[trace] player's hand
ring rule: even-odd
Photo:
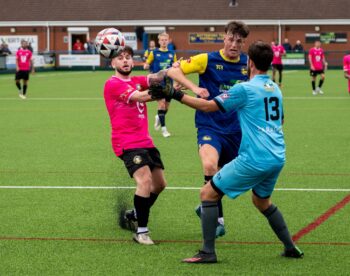
[[[325,72],[328,68],[328,63],[326,61],[324,64],[324,70]]]
[[[157,83],[153,83],[155,84],[151,84],[149,88],[148,93],[150,95],[153,100],[163,99],[167,96],[166,95],[163,90],[164,88],[161,84]]]
[[[207,89],[199,87],[193,90],[193,92],[197,95],[202,98],[207,98],[209,97],[209,93]]]
[[[149,92],[148,92],[152,99],[161,99],[165,98],[170,99],[172,98],[176,100],[181,101],[181,100],[184,95],[184,93],[180,90],[178,90],[174,89],[172,81],[170,78],[166,77],[164,80],[163,84],[152,84],[149,88]]]

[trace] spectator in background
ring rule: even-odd
[[[31,42],[29,42],[28,45],[27,49],[31,52],[33,53],[33,48],[31,44]]]
[[[285,38],[284,41],[283,45],[282,45],[285,50],[287,53],[292,51],[292,47],[290,43],[289,42],[288,38]]]
[[[76,39],[76,41],[73,46],[73,53],[77,53],[85,51],[84,50],[84,46],[82,42],[81,43],[80,39]]]
[[[293,52],[298,52],[296,53],[300,52],[300,53],[304,52],[304,49],[302,45],[300,40],[297,40],[295,46],[293,48]]]
[[[96,52],[95,46],[93,41],[90,39],[89,38],[85,44],[84,42],[84,48],[87,54],[95,54]]]
[[[0,45],[0,56],[7,56],[12,54],[12,53],[9,49],[7,44],[3,43]]]
[[[168,49],[174,51],[176,50],[176,47],[172,39],[173,38],[169,38],[169,40]]]

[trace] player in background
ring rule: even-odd
[[[169,41],[169,35],[166,33],[162,33],[158,35],[158,40],[160,47],[151,51],[144,65],[145,70],[152,68],[154,74],[161,70],[166,69],[171,67],[173,63],[177,61],[177,59],[175,51],[172,51],[167,48]],[[170,103],[170,100],[166,99],[158,100],[158,109],[157,114],[155,117],[155,121],[154,126],[155,130],[161,129],[162,135],[166,138],[171,136],[166,127],[165,118],[166,114],[168,111]]]
[[[231,21],[225,26],[224,44],[223,49],[215,52],[199,54],[190,58],[189,60],[180,62],[179,66],[174,67],[168,70],[168,76],[194,92],[199,97],[206,98],[210,100],[221,94],[226,92],[237,83],[246,81],[248,79],[247,72],[247,55],[242,53],[245,40],[249,33],[249,29],[243,22],[235,21]],[[225,113],[219,110],[212,113],[207,113],[197,109],[195,117],[195,123],[197,130],[197,141],[199,148],[199,154],[202,165],[204,177],[204,184],[211,180],[214,175],[218,170],[237,156],[241,140],[241,130],[236,112],[232,111]],[[219,215],[216,236],[223,236],[225,233],[222,203],[220,199],[219,203]],[[190,81],[184,74],[199,73],[199,82],[198,86]],[[200,217],[200,206],[196,208],[196,212]]]
[[[278,71],[279,78],[278,83],[279,86],[282,87],[282,74],[283,68],[282,57],[286,55],[286,52],[283,46],[282,45],[278,45],[273,41],[272,40],[271,45],[272,49],[274,54],[272,62],[272,79],[275,83],[275,79],[276,71]]]
[[[134,65],[133,60],[133,51],[131,47],[125,46],[111,61],[112,66],[115,70],[115,75],[106,81],[104,89],[104,96],[105,102],[110,118],[111,126],[112,130],[111,137],[112,146],[115,153],[124,163],[130,175],[136,181],[136,189],[134,197],[134,210],[127,210],[122,216],[123,225],[130,230],[137,230],[132,239],[141,244],[148,245],[155,244],[149,236],[148,223],[150,209],[157,199],[158,195],[162,192],[166,185],[166,183],[163,172],[164,167],[159,152],[155,146],[148,130],[148,123],[146,102],[152,100],[148,93],[154,83],[162,81],[166,73],[163,71],[146,76],[130,76]]]
[[[310,75],[312,78],[311,85],[312,83],[312,94],[315,95],[319,94],[323,95],[323,91],[321,89],[325,79],[325,71],[327,68],[327,63],[325,59],[324,51],[321,47],[321,42],[319,41],[315,41],[314,47],[310,49],[308,57],[310,66]],[[320,75],[321,79],[319,81],[317,89],[316,87],[316,79],[317,75]]]
[[[30,71],[33,75],[35,73],[34,64],[32,53],[28,48],[28,42],[22,39],[21,43],[21,47],[16,53],[16,69],[15,82],[18,89],[19,94],[19,98],[26,99],[27,88],[28,88],[29,77]],[[23,88],[21,85],[21,80],[23,80]]]
[[[284,246],[283,257],[301,258],[305,255],[293,242],[286,223],[280,210],[272,203],[271,198],[278,177],[285,164],[285,148],[284,135],[282,130],[283,118],[283,103],[282,94],[279,88],[270,78],[267,73],[273,58],[273,52],[270,45],[261,41],[258,41],[250,45],[248,52],[249,58],[248,68],[251,81],[237,84],[228,91],[217,96],[211,100],[207,100],[186,95],[179,90],[172,90],[170,94],[172,98],[192,108],[206,112],[215,112],[220,110],[224,112],[237,111],[243,135],[238,157],[227,164],[215,174],[211,181],[202,187],[200,194],[202,206],[201,220],[202,224],[203,246],[199,253],[191,258],[184,259],[183,262],[190,263],[217,263],[215,248],[215,238],[218,214],[218,200],[226,195],[233,199],[252,189],[252,201],[254,205],[267,219],[273,231]]]
[[[345,56],[344,56],[343,60],[343,64],[344,76],[347,80],[348,78],[348,92],[350,96],[350,54],[349,54]]]
[[[156,44],[154,40],[150,40],[149,42],[149,46],[148,49],[146,49],[144,53],[143,60],[146,61],[150,53],[151,52],[156,49]],[[150,65],[148,69],[149,69],[150,73],[153,73],[153,69],[151,65]],[[147,68],[147,65],[145,64],[144,63],[144,67]]]

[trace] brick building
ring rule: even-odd
[[[350,49],[350,43],[348,38],[350,31],[350,6],[348,0],[295,0],[291,1],[273,0],[262,1],[258,0],[218,0],[212,1],[194,0],[190,1],[186,0],[169,1],[151,0],[147,2],[134,0],[106,0],[102,1],[80,0],[62,0],[58,1],[36,0],[29,1],[9,1],[0,8],[0,36],[23,35],[37,36],[37,51],[71,51],[73,42],[78,38],[84,42],[90,38],[94,38],[99,31],[106,27],[115,27],[124,32],[135,32],[138,36],[138,49],[142,50],[147,44],[147,40],[155,37],[160,31],[167,31],[173,39],[178,50],[213,50],[218,48],[218,33],[222,32],[225,24],[230,20],[234,19],[243,20],[250,26],[251,32],[248,43],[254,40],[261,39],[266,41],[279,40],[288,37],[291,44],[300,39],[306,50],[313,46],[312,37],[319,35],[340,37],[337,42],[335,38],[323,47],[326,51],[344,51]]]

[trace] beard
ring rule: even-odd
[[[119,68],[115,69],[118,70],[116,71],[122,75],[126,76],[130,75],[131,71],[132,71],[132,67],[130,70],[126,71],[123,70]]]

